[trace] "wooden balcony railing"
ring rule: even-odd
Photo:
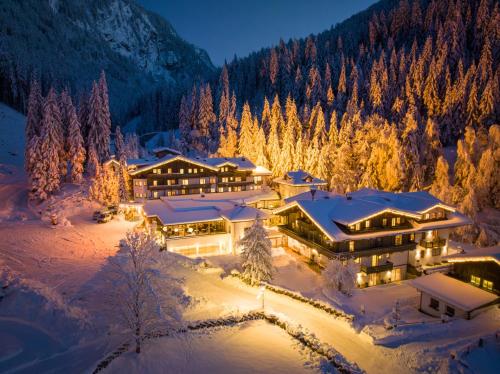
[[[419,245],[420,246],[424,248],[439,248],[443,247],[446,243],[446,239],[438,238],[439,239],[429,240],[431,241],[427,240],[423,239],[424,240],[420,240]]]

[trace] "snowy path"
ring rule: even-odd
[[[390,372],[395,373],[408,372],[408,367],[400,357],[396,355],[394,350],[374,345],[368,339],[357,333],[345,322],[337,319],[319,310],[282,295],[266,292],[265,297],[265,307],[267,312],[273,312],[281,315],[297,324],[301,325],[318,336],[320,340],[330,344],[349,360],[356,363],[369,373],[383,373]],[[259,289],[246,286],[235,279],[229,279],[221,280],[218,274],[197,273],[190,270],[183,270],[188,293],[195,298],[203,300],[198,308],[186,314],[186,318],[201,319],[215,317],[238,309],[243,310],[260,308],[261,301],[256,298]]]

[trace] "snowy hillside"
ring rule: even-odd
[[[0,165],[2,164],[13,165],[22,167],[24,160],[24,137],[25,117],[11,108],[0,102]]]
[[[89,88],[91,81],[97,77],[102,69],[106,70],[110,91],[111,109],[115,118],[122,121],[141,96],[148,93],[159,85],[170,85],[177,88],[191,85],[193,79],[211,74],[214,68],[206,52],[190,44],[179,37],[168,21],[144,9],[133,0],[92,0],[83,2],[79,0],[26,0],[21,2],[16,0],[4,0],[0,9],[0,83],[9,88],[0,92],[0,100],[22,107],[28,94],[29,80],[35,70],[44,85],[52,85],[57,82],[61,86],[69,85],[75,94]]]

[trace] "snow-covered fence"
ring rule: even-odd
[[[225,317],[194,322],[189,324],[185,327],[175,330],[166,331],[151,333],[145,336],[143,340],[147,340],[170,336],[191,331],[220,327],[227,327],[250,321],[263,320],[280,328],[285,331],[288,335],[302,344],[313,352],[323,357],[341,373],[351,374],[364,373],[356,364],[350,362],[331,346],[327,343],[322,343],[315,335],[304,330],[300,325],[296,326],[287,321],[282,320],[278,316],[265,313],[261,311],[254,311],[244,314]],[[110,365],[113,360],[129,350],[131,343],[126,341],[118,348],[100,362],[98,364],[93,374],[100,372]]]
[[[319,309],[337,318],[343,319],[349,322],[353,322],[354,318],[354,315],[348,314],[331,306],[331,305],[325,302],[315,299],[308,298],[297,292],[291,291],[287,289],[277,286],[266,283],[265,285],[266,289],[280,295],[284,295],[293,299],[309,305],[317,309]],[[232,276],[237,278],[249,285],[249,284],[242,275],[241,273],[234,271],[230,273]]]

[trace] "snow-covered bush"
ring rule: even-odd
[[[357,267],[353,260],[347,260],[347,263],[344,264],[339,258],[334,258],[330,260],[327,266],[323,272],[323,277],[325,280],[325,284],[331,289],[335,291],[339,291],[346,295],[350,295],[356,284],[356,279]]]
[[[271,242],[267,235],[266,231],[263,226],[261,221],[258,217],[246,232],[243,238],[237,244],[242,247],[241,254],[243,273],[244,278],[252,285],[258,284],[261,282],[269,282],[272,278],[273,267],[272,265]]]

